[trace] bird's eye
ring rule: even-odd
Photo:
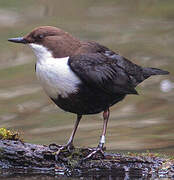
[[[42,34],[41,34],[37,36],[38,38],[39,39],[43,39],[44,35]]]

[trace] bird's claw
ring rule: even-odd
[[[58,145],[54,143],[53,143],[49,145],[49,149],[53,151],[58,151],[58,150],[61,146],[62,145]]]
[[[88,148],[89,151],[93,151],[89,153],[91,154],[89,154],[84,158],[82,159],[84,160],[88,160],[89,159],[98,153],[100,153],[100,156],[101,154],[104,158],[104,153],[103,148],[99,147],[95,148]]]
[[[50,144],[49,147],[49,149],[55,152],[55,160],[57,161],[61,152],[64,150],[68,150],[66,151],[71,152],[72,149],[74,149],[74,146],[71,144],[62,145],[58,145],[53,143],[54,144]]]

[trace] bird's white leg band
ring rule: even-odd
[[[102,135],[100,140],[100,144],[105,144],[105,137],[106,136]]]

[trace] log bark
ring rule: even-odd
[[[72,151],[65,150],[60,153],[56,161],[56,150],[50,150],[49,146],[43,145],[39,145],[22,142],[21,140],[0,140],[0,174],[27,173],[32,174],[36,173],[40,173],[49,175],[62,174],[68,176],[82,176],[86,177],[93,176],[105,176],[109,175],[113,177],[132,177],[136,178],[145,177],[150,177],[152,176],[157,177],[161,176],[170,177],[174,175],[174,169],[173,162],[163,158],[158,157],[152,154],[147,155],[149,156],[137,155],[129,155],[113,153],[109,153],[105,152],[104,156],[99,153],[87,160],[83,160],[91,151],[87,148],[77,148],[70,150]]]

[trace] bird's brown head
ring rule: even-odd
[[[72,52],[76,50],[79,46],[79,42],[80,43],[77,39],[73,37],[68,33],[56,27],[48,26],[43,26],[36,28],[33,30],[28,34],[23,37],[12,38],[8,39],[8,41],[16,43],[21,43],[30,45],[32,48],[41,46],[47,49],[51,52],[52,52],[53,56],[57,58],[61,57],[70,56]]]

